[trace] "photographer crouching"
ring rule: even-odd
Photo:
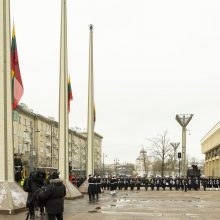
[[[49,179],[49,183],[46,187],[45,191],[41,191],[39,194],[39,199],[45,204],[47,215],[48,213],[48,219],[51,220],[63,220],[64,202],[64,198],[66,194],[66,189],[61,179],[59,179],[59,174],[58,172],[54,172],[50,175]]]

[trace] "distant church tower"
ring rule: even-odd
[[[144,177],[148,176],[149,170],[149,160],[147,154],[148,153],[144,150],[143,146],[140,152],[138,157],[135,162],[135,168],[138,176]]]

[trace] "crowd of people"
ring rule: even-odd
[[[146,191],[149,190],[153,191],[166,190],[177,190],[187,191],[194,190],[196,191],[200,189],[205,191],[206,190],[216,190],[220,189],[220,178],[215,178],[211,177],[207,178],[187,177],[188,178],[180,177],[173,178],[171,177],[161,177],[143,178],[139,177],[135,178],[127,177],[118,177],[114,176],[106,178],[101,178],[99,175],[95,176],[89,175],[88,182],[88,191],[89,201],[98,200],[100,193],[105,190],[109,190],[112,195],[115,195],[117,190],[139,190],[143,187]],[[46,212],[49,220],[63,220],[64,202],[64,198],[66,194],[66,189],[62,181],[59,177],[59,173],[55,172],[51,173],[47,179],[46,177],[46,173],[41,171],[31,172],[28,178],[25,179],[23,186],[24,190],[28,192],[28,196],[26,205],[29,210],[29,215],[27,216],[27,220],[30,214],[30,219],[35,219],[36,217],[35,212],[37,207],[41,215],[45,215]],[[85,178],[77,178],[72,179],[72,183],[78,187],[84,182]]]
[[[139,190],[143,187],[146,191],[149,190],[153,191],[166,190],[177,190],[187,191],[194,190],[196,191],[201,189],[205,191],[207,189],[212,190],[216,190],[220,189],[220,179],[211,177],[207,178],[187,177],[186,178],[182,177],[178,177],[174,178],[170,177],[162,178],[163,177],[141,178],[142,177],[136,178],[125,178],[112,176],[107,178],[100,178],[100,176],[90,176],[89,181],[88,192],[90,201],[94,199],[96,194],[98,199],[98,194],[102,190],[110,190],[111,194],[115,194],[116,190]]]

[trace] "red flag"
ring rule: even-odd
[[[17,46],[16,41],[14,23],[13,26],[12,34],[11,51],[11,58],[12,76],[12,96],[13,110],[15,110],[23,94],[23,86],[22,79],[20,73],[19,62],[18,57]]]

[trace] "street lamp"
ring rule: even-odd
[[[181,152],[178,152],[178,156],[179,164],[179,178],[180,176],[180,162],[181,156]]]
[[[104,152],[103,155],[103,173],[102,171],[103,175],[104,178],[105,172],[105,165],[104,160],[106,156],[107,158],[107,156]]]
[[[175,172],[176,168],[175,170],[176,162],[176,151],[180,143],[178,142],[173,142],[169,144],[173,147],[174,151],[174,158],[173,167],[174,175],[175,177]]]
[[[115,158],[114,161],[116,165],[116,178],[117,176],[117,167],[119,160],[118,158]]]

